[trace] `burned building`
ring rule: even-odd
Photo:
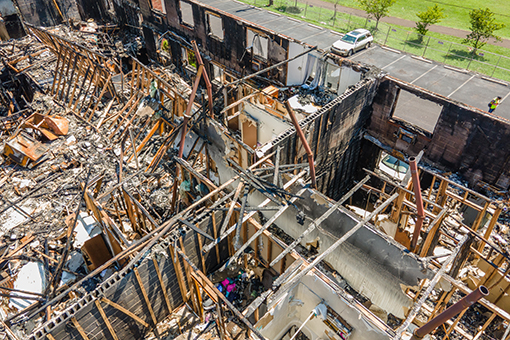
[[[389,76],[381,70],[327,53],[327,45],[312,46],[229,13],[233,8],[246,9],[240,2],[153,1],[56,1],[49,7],[44,1],[18,1],[14,4],[27,36],[2,46],[1,134],[3,154],[0,177],[1,198],[0,229],[2,234],[1,331],[9,339],[187,339],[407,339],[431,333],[432,338],[507,339],[510,331],[508,232],[506,216],[508,180],[505,120]],[[339,35],[310,27],[302,35],[321,34],[334,41]],[[405,105],[410,99],[420,103],[421,112],[413,116]]]

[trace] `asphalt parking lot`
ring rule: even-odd
[[[379,67],[389,74],[395,77],[431,91],[486,111],[488,102],[497,95],[501,96],[503,99],[501,103],[494,113],[509,120],[510,120],[510,86],[483,79],[481,75],[469,72],[465,73],[451,69],[440,63],[423,61],[419,59],[413,58],[409,55],[402,53],[397,53],[374,45],[369,49],[353,55],[351,59]]]
[[[501,84],[482,79],[481,75],[469,72],[465,73],[450,69],[439,63],[433,62],[427,62],[413,58],[407,54],[373,45],[370,49],[354,54],[351,59],[379,67],[391,75],[395,77],[431,91],[486,111],[487,105],[491,99],[498,95],[504,98],[494,114],[510,120],[510,86],[506,82]],[[323,50],[329,50],[332,44],[341,37],[339,33],[307,23],[303,21],[291,18],[259,8],[244,4],[234,0],[200,0],[206,4],[278,33],[283,34]],[[409,117],[410,122],[423,118],[420,114],[420,105],[411,106],[413,101],[409,101]]]

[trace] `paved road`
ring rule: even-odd
[[[473,73],[462,73],[449,69],[442,64],[434,62],[429,63],[415,59],[405,53],[395,52],[374,45],[369,49],[355,54],[352,59],[371,65],[375,65],[395,77],[442,95],[487,111],[487,104],[495,95],[500,95],[503,99],[502,103],[494,113],[510,121],[510,87],[507,83],[499,84],[483,79],[481,75]],[[341,37],[339,33],[298,20],[241,3],[234,0],[201,0],[201,2],[239,17],[247,21],[263,26],[268,29],[314,46],[316,45],[323,50],[328,50],[333,43]],[[412,122],[421,120],[420,111],[409,110],[408,117],[400,117]],[[434,115],[433,110],[428,108],[430,115]],[[404,106],[401,111],[406,111]]]

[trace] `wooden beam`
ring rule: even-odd
[[[89,340],[88,336],[87,335],[84,330],[78,322],[75,317],[72,317],[71,320],[74,325],[84,340]]]
[[[491,234],[493,230],[502,211],[502,207],[498,206],[492,217],[484,236],[485,241],[486,240],[489,240]],[[481,252],[485,246],[485,243],[483,242],[482,241],[478,249]]]
[[[152,319],[154,326],[158,325],[157,324],[157,320],[153,310],[148,296],[144,286],[143,284],[137,268],[135,267],[133,270],[138,283],[145,301]]]
[[[104,85],[102,90],[97,100],[97,102],[92,111],[87,119],[87,121],[90,121],[92,118],[100,103],[102,98],[104,95],[112,77],[112,76],[110,73],[107,80],[106,79],[106,84]]]
[[[229,209],[226,216],[220,229],[220,235],[223,235],[227,229],[228,224],[229,225],[232,214],[236,205],[236,203],[244,186],[244,182],[242,181],[241,180],[237,187]]]
[[[163,280],[159,266],[155,258],[154,257],[152,258],[155,268],[162,290],[167,307],[170,314],[172,313],[172,308],[167,292],[166,286]]]
[[[435,220],[431,223],[430,227],[424,242],[422,244],[422,248],[420,253],[420,257],[425,257],[429,251],[430,248],[435,237],[438,232],[441,225],[443,221],[446,217],[447,216],[448,208],[444,208],[437,216]]]
[[[186,280],[188,284],[188,288],[195,311],[198,315],[201,315],[201,309],[199,303],[197,299],[197,294],[195,294],[194,289],[194,285],[191,278],[191,273],[192,269],[190,269],[190,264],[185,261],[183,261],[184,269],[185,270]],[[183,238],[181,237],[180,236],[179,240],[181,247],[183,253],[185,254],[184,247]]]
[[[118,304],[111,301],[104,297],[102,297],[100,302],[103,302],[118,310],[134,319],[135,321],[148,328],[150,325],[136,315],[122,306]]]
[[[95,304],[101,316],[114,340],[118,340],[118,338],[112,326],[98,300],[94,300]]]
[[[173,262],[174,268],[176,274],[177,280],[181,293],[184,303],[188,302],[188,297],[181,268],[179,259],[178,257],[174,255],[175,249],[171,244],[169,247],[169,251]]]

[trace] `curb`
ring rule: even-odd
[[[455,71],[460,73],[467,74],[469,73],[469,71],[464,69],[457,68],[452,66],[446,65],[444,65],[444,68]]]
[[[308,22],[308,26],[318,29],[322,30],[325,28],[309,23]]]
[[[432,61],[422,57],[418,56],[411,55],[411,58],[414,59],[424,62],[431,64],[432,64]]]
[[[487,81],[495,83],[506,86],[509,86],[510,84],[504,81],[497,79],[489,77],[483,76],[481,78]]]
[[[384,46],[380,45],[382,49],[387,50],[394,53],[399,54],[403,53],[402,52],[398,50],[394,49]]]
[[[298,19],[293,18],[291,17],[287,17],[288,20],[294,21],[300,23],[304,23],[304,22]]]
[[[280,14],[270,11],[266,11],[270,14],[271,14],[275,16],[282,17],[282,14]]]

